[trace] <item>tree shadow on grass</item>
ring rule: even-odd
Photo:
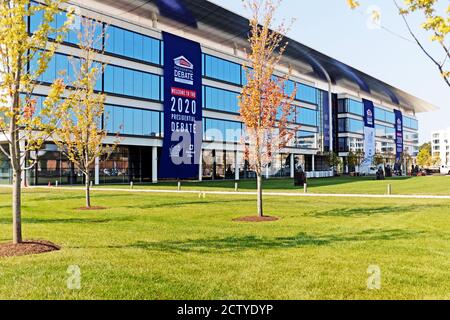
[[[56,194],[47,193],[45,196],[33,197],[29,200],[36,201],[63,201],[78,200],[82,200],[86,199],[84,194],[76,195],[66,195],[60,194],[54,193]],[[108,199],[122,197],[128,197],[131,195],[128,193],[123,193],[123,194],[111,192],[112,193],[106,194],[96,194],[91,197],[94,199],[99,199],[106,198]]]
[[[182,201],[166,203],[151,203],[144,205],[133,205],[121,206],[121,208],[136,209],[148,209],[171,208],[180,207],[192,205],[201,205],[224,204],[237,203],[237,200],[214,200],[208,201],[204,200],[200,200],[196,201],[195,200],[191,201]],[[238,203],[249,202],[253,203],[256,201],[253,199],[239,199]]]
[[[136,220],[132,217],[113,217],[111,218],[97,218],[99,219],[91,218],[66,218],[56,219],[34,218],[22,218],[22,222],[25,224],[101,224],[132,221]],[[7,218],[0,218],[0,224],[11,224],[13,219]]]
[[[308,246],[322,246],[345,242],[385,241],[391,241],[412,238],[423,234],[423,232],[396,229],[386,230],[379,230],[372,229],[352,234],[310,235],[304,233],[300,233],[295,236],[289,237],[278,237],[272,238],[251,236],[219,238],[199,239],[180,241],[145,242],[141,241],[125,246],[125,248],[144,249],[144,250],[177,253],[187,253],[191,252],[202,253],[233,252],[240,250],[256,249],[258,250],[296,248]],[[112,246],[109,248],[124,248],[119,246],[117,247]]]
[[[332,210],[314,212],[306,215],[317,217],[361,217],[378,215],[387,214],[399,214],[407,212],[418,212],[429,209],[434,208],[443,208],[447,206],[441,205],[410,205],[408,206],[391,206],[373,207],[347,208],[330,209]]]

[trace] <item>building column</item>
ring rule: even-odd
[[[295,174],[295,158],[293,153],[291,153],[290,156],[290,177],[293,178],[294,178]]]
[[[269,179],[269,165],[266,166],[266,171],[265,176],[266,174],[266,179]]]
[[[312,155],[312,172],[315,172],[315,155]]]
[[[96,157],[95,160],[94,178],[94,181],[95,185],[99,185],[100,183],[100,175],[99,177],[100,169],[100,161],[99,157]]]
[[[200,153],[199,166],[199,173],[198,171],[199,179],[200,183],[203,179],[203,151],[202,149]]]
[[[153,146],[152,149],[152,183],[157,183],[158,181],[158,148],[155,146]]]
[[[234,157],[235,173],[235,179],[236,181],[240,179],[240,174],[239,159],[239,155],[238,151],[234,151]]]

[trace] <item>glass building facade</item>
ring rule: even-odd
[[[102,126],[113,135],[119,134],[125,138],[115,153],[106,159],[100,159],[98,168],[93,167],[93,176],[97,170],[99,183],[126,183],[130,181],[151,181],[156,176],[153,163],[160,158],[164,127],[163,90],[164,43],[159,29],[141,27],[110,15],[108,22],[96,22],[96,36],[105,35],[95,46],[109,61],[96,84],[96,91],[107,96]],[[242,149],[229,147],[240,145],[245,128],[239,117],[239,95],[247,80],[242,58],[215,48],[205,42],[202,55],[203,97],[203,132],[204,146],[201,170],[204,179],[216,179],[252,178],[254,174],[243,159]],[[295,111],[289,120],[296,129],[292,143],[279,154],[275,155],[269,171],[270,176],[291,176],[292,168],[310,171],[329,171],[324,154],[331,146],[326,146],[328,102],[328,93],[320,89],[315,81],[291,77],[285,84],[285,92],[290,95],[295,91]],[[337,99],[332,100],[335,124],[330,130],[334,137],[335,150],[343,157],[351,150],[363,150],[363,104],[356,98]],[[30,159],[36,159],[37,165],[29,174],[30,183],[45,184],[56,179],[61,183],[82,183],[82,177],[55,145],[48,143],[42,151],[29,155]],[[48,69],[38,80],[41,86],[46,87],[61,76],[69,86],[74,80],[80,61],[76,56],[77,35],[83,27],[82,18],[77,18],[74,25],[64,37],[64,42],[51,60]],[[375,106],[377,149],[384,152],[391,152],[394,148],[394,112],[383,106]],[[418,123],[413,115],[404,115],[405,145],[415,154],[418,144]],[[8,161],[0,156],[0,182],[5,183],[10,177]],[[28,20],[29,32],[33,34],[43,19],[39,13]],[[68,18],[62,10],[56,17],[53,27],[61,27]],[[29,61],[30,73],[37,69],[37,60]],[[44,97],[39,95],[37,99],[38,109]],[[96,67],[100,68],[103,63],[97,62]]]

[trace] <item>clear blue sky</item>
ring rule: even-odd
[[[284,0],[278,12],[278,18],[297,19],[289,35],[290,37],[386,82],[438,106],[440,110],[436,112],[424,114],[418,114],[420,129],[420,142],[426,142],[431,140],[431,131],[450,127],[450,89],[443,81],[434,65],[424,56],[415,43],[402,39],[401,37],[409,38],[405,27],[392,2],[388,0],[360,0],[362,7],[356,11],[349,10],[345,0]],[[397,35],[383,29],[375,29],[367,27],[367,21],[371,19],[366,12],[371,5],[377,6],[381,13],[381,25]],[[242,15],[248,16],[248,12],[244,9],[241,0],[209,0]],[[438,57],[442,57],[441,51],[432,45],[426,34],[418,29],[422,39],[433,51]],[[422,20],[419,15],[411,17],[411,23],[417,27]]]

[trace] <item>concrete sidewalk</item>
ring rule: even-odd
[[[347,198],[363,198],[408,199],[433,199],[450,200],[450,195],[446,196],[432,195],[387,195],[365,194],[330,194],[308,193],[303,193],[303,190],[296,193],[292,192],[263,192],[264,196],[296,197],[324,197]],[[182,190],[159,190],[137,189],[109,188],[93,187],[91,191],[112,192],[145,193],[156,194],[179,194],[224,195],[234,195],[257,196],[256,192],[243,192],[221,191]],[[85,188],[77,187],[56,187],[36,186],[28,187],[28,189],[64,190],[76,190],[83,191]]]

